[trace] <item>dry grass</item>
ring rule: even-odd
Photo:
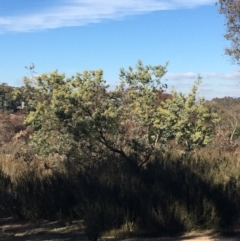
[[[61,226],[58,222],[42,221],[37,223],[19,222],[14,221],[12,218],[5,218],[0,220],[0,240],[6,241],[10,241],[14,240],[19,241],[29,240],[48,241],[88,241],[84,233],[81,220],[75,220],[72,224],[65,226]],[[204,231],[194,231],[180,234],[172,236],[165,236],[152,238],[134,237],[127,237],[117,238],[113,235],[104,235],[98,240],[127,241],[236,241],[240,240],[240,234],[238,231],[232,232],[219,232],[212,230],[208,230]]]
[[[227,183],[233,177],[234,177],[238,178],[240,173],[240,166],[238,158],[235,151],[223,151],[220,149],[216,148],[212,149],[208,148],[203,148],[199,150],[194,154],[193,153],[193,157],[196,161],[203,162],[202,165],[208,165],[208,171],[209,172],[201,174],[209,177],[207,178],[211,177],[212,181],[216,184],[222,183]],[[205,162],[202,161],[205,160]]]

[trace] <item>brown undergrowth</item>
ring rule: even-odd
[[[19,220],[27,220],[34,222],[44,219],[64,223],[70,223],[77,219],[83,219],[88,230],[96,232],[100,236],[108,235],[120,238],[120,237],[164,235],[198,229],[209,229],[238,228],[240,223],[240,167],[235,150],[225,151],[219,148],[204,148],[181,156],[172,152],[162,156],[155,156],[151,161],[141,168],[135,163],[115,155],[106,156],[104,162],[97,162],[78,169],[78,157],[70,163],[64,158],[60,156],[38,157],[29,145],[27,135],[17,138],[13,137],[27,130],[22,123],[22,130],[8,123],[11,126],[4,131],[12,130],[10,139],[6,139],[0,147],[0,166],[1,170],[0,181],[0,216],[5,217],[10,215]],[[68,170],[74,169],[74,173]],[[70,164],[71,168],[65,164]]]

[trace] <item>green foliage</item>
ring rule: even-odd
[[[165,102],[161,100],[161,94],[167,86],[161,83],[161,78],[165,75],[167,66],[144,66],[140,60],[135,70],[129,66],[129,70],[120,69],[120,83],[113,92],[107,90],[108,86],[103,78],[103,71],[85,71],[67,79],[64,74],[60,74],[56,71],[49,74],[44,74],[31,78],[25,78],[24,92],[31,110],[26,119],[26,124],[31,126],[35,131],[32,137],[33,144],[40,154],[47,154],[55,152],[76,160],[76,156],[84,164],[90,161],[104,160],[105,156],[111,153],[115,153],[126,159],[143,165],[167,149],[167,142],[173,139],[182,144],[187,143],[183,149],[189,151],[198,146],[206,145],[211,142],[212,127],[219,118],[206,107],[204,99],[196,100],[198,82],[196,82],[188,96],[173,91],[172,98]]]
[[[53,152],[64,154],[74,153],[81,150],[89,153],[91,146],[96,147],[96,143],[100,137],[100,132],[102,128],[113,129],[114,122],[112,121],[115,117],[113,111],[111,111],[114,107],[110,101],[106,89],[107,87],[102,77],[102,70],[96,71],[85,72],[69,79],[65,79],[65,75],[60,75],[56,71],[48,75],[44,74],[35,78],[34,82],[26,78],[25,81],[27,91],[31,92],[34,85],[34,96],[28,99],[29,105],[33,108],[26,119],[26,123],[34,128],[35,132],[33,139],[36,146],[42,154]]]
[[[5,109],[13,109],[17,107],[18,104],[19,106],[19,99],[15,98],[14,93],[14,92],[17,88],[12,87],[5,83],[1,83],[0,86],[0,108],[4,110]]]
[[[202,98],[197,99],[197,90],[198,86],[201,82],[200,76],[192,88],[191,92],[186,96],[181,93],[179,93],[175,90],[172,91],[172,98],[163,103],[159,106],[158,111],[158,115],[154,124],[154,126],[162,131],[162,135],[163,141],[173,137],[179,145],[180,143],[181,149],[186,151],[190,151],[200,146],[200,147],[208,145],[211,141],[214,133],[214,127],[220,120],[216,112],[213,111],[213,109],[205,105],[205,100]]]

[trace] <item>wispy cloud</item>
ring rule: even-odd
[[[200,6],[214,4],[216,0],[139,0],[123,0],[119,1],[107,0],[67,0],[61,1],[61,5],[56,5],[55,7],[47,8],[33,14],[12,15],[1,17],[0,15],[0,33],[13,32],[23,32],[36,31],[46,29],[50,29],[69,26],[79,26],[98,22],[109,19],[118,19],[126,16],[146,13],[155,11],[168,10],[172,10],[182,8],[192,8]]]
[[[235,71],[229,74],[213,73],[215,72],[210,73],[206,73],[204,76],[204,78],[208,79],[213,78],[217,79],[232,80],[236,80],[240,81],[240,71]]]
[[[237,70],[231,73],[227,74],[212,72],[208,72],[201,75],[203,78],[204,79],[216,79],[229,80],[233,80],[240,81],[240,71]],[[197,78],[199,75],[198,73],[190,72],[186,72],[184,73],[168,73],[166,76],[167,79],[172,80],[178,80],[197,79]]]
[[[196,79],[198,76],[198,74],[191,72],[186,72],[184,73],[168,73],[166,76],[167,79],[172,80],[179,80],[192,79]]]
[[[217,96],[220,98],[226,96],[240,96],[240,91],[239,87],[240,83],[240,73],[237,69],[231,73],[225,73],[209,72],[201,74],[203,78],[203,83],[199,87],[199,95],[204,97],[209,100]],[[190,72],[186,72],[184,73],[168,73],[165,77],[169,80],[170,86],[172,86],[176,89],[184,93],[188,93],[194,82],[198,77],[198,73]]]

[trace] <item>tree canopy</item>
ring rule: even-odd
[[[164,100],[163,93],[168,87],[160,81],[167,71],[167,65],[145,66],[139,60],[135,69],[130,66],[128,70],[120,69],[120,84],[113,90],[108,90],[108,86],[104,79],[102,70],[90,71],[85,71],[69,78],[55,71],[51,73],[24,79],[25,86],[24,91],[29,107],[29,113],[26,119],[26,124],[31,126],[34,130],[32,142],[37,151],[41,154],[49,154],[54,152],[66,155],[69,159],[76,158],[83,163],[102,160],[108,155],[119,155],[125,159],[136,162],[142,165],[170,148],[169,142],[174,142],[184,151],[190,151],[199,146],[207,145],[211,140],[215,123],[218,121],[218,117],[210,108],[206,106],[204,98],[197,98],[197,90],[200,80],[195,83],[190,93],[185,95],[174,90],[168,99]]]
[[[232,57],[233,60],[237,61],[238,64],[240,61],[240,0],[219,0],[220,7],[219,11],[220,13],[225,15],[226,19],[226,25],[227,29],[226,31],[225,38],[230,41],[231,41],[231,47],[227,48],[226,49],[226,54]]]

